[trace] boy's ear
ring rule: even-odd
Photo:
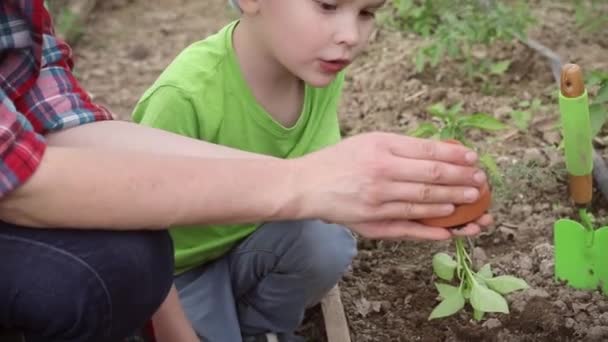
[[[239,3],[241,11],[245,14],[252,15],[259,13],[260,3],[261,0],[238,0],[237,2]],[[287,0],[290,1],[294,1],[292,0]]]

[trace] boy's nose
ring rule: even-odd
[[[344,20],[340,23],[336,29],[335,39],[337,44],[342,45],[354,46],[358,44],[360,40],[360,32],[359,27],[356,20],[349,19],[351,20]]]

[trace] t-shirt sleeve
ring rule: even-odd
[[[0,198],[5,196],[20,185],[28,180],[35,171],[41,160],[46,146],[44,138],[35,132],[29,121],[20,113],[16,109],[12,102],[1,89],[0,91]]]
[[[162,86],[145,94],[135,107],[132,116],[133,121],[143,125],[168,131],[185,136],[198,139],[200,137],[199,130],[199,120],[193,106],[189,95],[179,88],[171,86]]]

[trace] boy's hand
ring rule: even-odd
[[[449,215],[454,209],[454,204],[474,202],[479,194],[477,188],[487,179],[483,171],[474,166],[478,157],[473,151],[463,146],[387,133],[368,133],[348,138],[333,146],[295,160],[292,184],[296,191],[295,201],[289,210],[296,210],[295,217],[319,218],[348,225],[370,222],[376,222],[402,221]],[[408,227],[427,229],[416,223],[407,223]]]

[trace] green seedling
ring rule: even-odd
[[[490,115],[486,113],[482,113],[466,114],[462,112],[463,103],[459,102],[448,108],[442,103],[438,103],[427,108],[427,112],[435,119],[440,122],[425,122],[421,124],[413,131],[409,133],[410,136],[443,140],[454,139],[459,141],[469,148],[475,148],[474,144],[466,138],[467,131],[471,129],[479,129],[483,131],[496,131],[501,130],[507,127],[506,125]],[[494,184],[502,182],[500,173],[494,159],[489,154],[481,154],[480,161],[489,174]]]
[[[435,275],[449,283],[434,283],[442,300],[430,314],[429,319],[435,319],[450,316],[464,308],[467,300],[473,308],[473,317],[477,320],[483,319],[484,314],[490,312],[509,313],[508,305],[503,295],[529,287],[524,280],[511,276],[494,276],[490,264],[486,264],[476,272],[473,268],[473,262],[465,247],[465,239],[456,237],[455,241],[456,251],[456,260],[446,253],[438,253],[433,256],[432,264]],[[436,104],[428,108],[428,112],[440,122],[436,123],[430,122],[422,124],[409,135],[418,137],[437,138],[443,140],[455,139],[474,149],[473,144],[465,138],[469,129],[479,129],[487,131],[495,131],[503,129],[507,126],[488,114],[482,113],[467,115],[461,113],[463,103],[459,103],[447,109],[443,104]],[[490,175],[490,179],[496,180],[498,176],[498,168],[491,157],[487,156],[481,160]]]
[[[458,285],[454,286],[448,283],[434,283],[442,300],[430,314],[429,320],[451,316],[465,307],[466,302],[469,302],[473,309],[474,320],[481,321],[486,313],[509,313],[508,303],[503,296],[512,292],[528,288],[528,284],[523,280],[515,277],[506,275],[500,276],[494,276],[490,264],[485,264],[476,272],[471,268],[472,261],[470,256],[467,252],[462,238],[457,238],[455,242],[457,248],[456,260],[446,253],[438,253],[434,255],[432,263],[434,272],[436,276],[448,282],[456,281]]]

